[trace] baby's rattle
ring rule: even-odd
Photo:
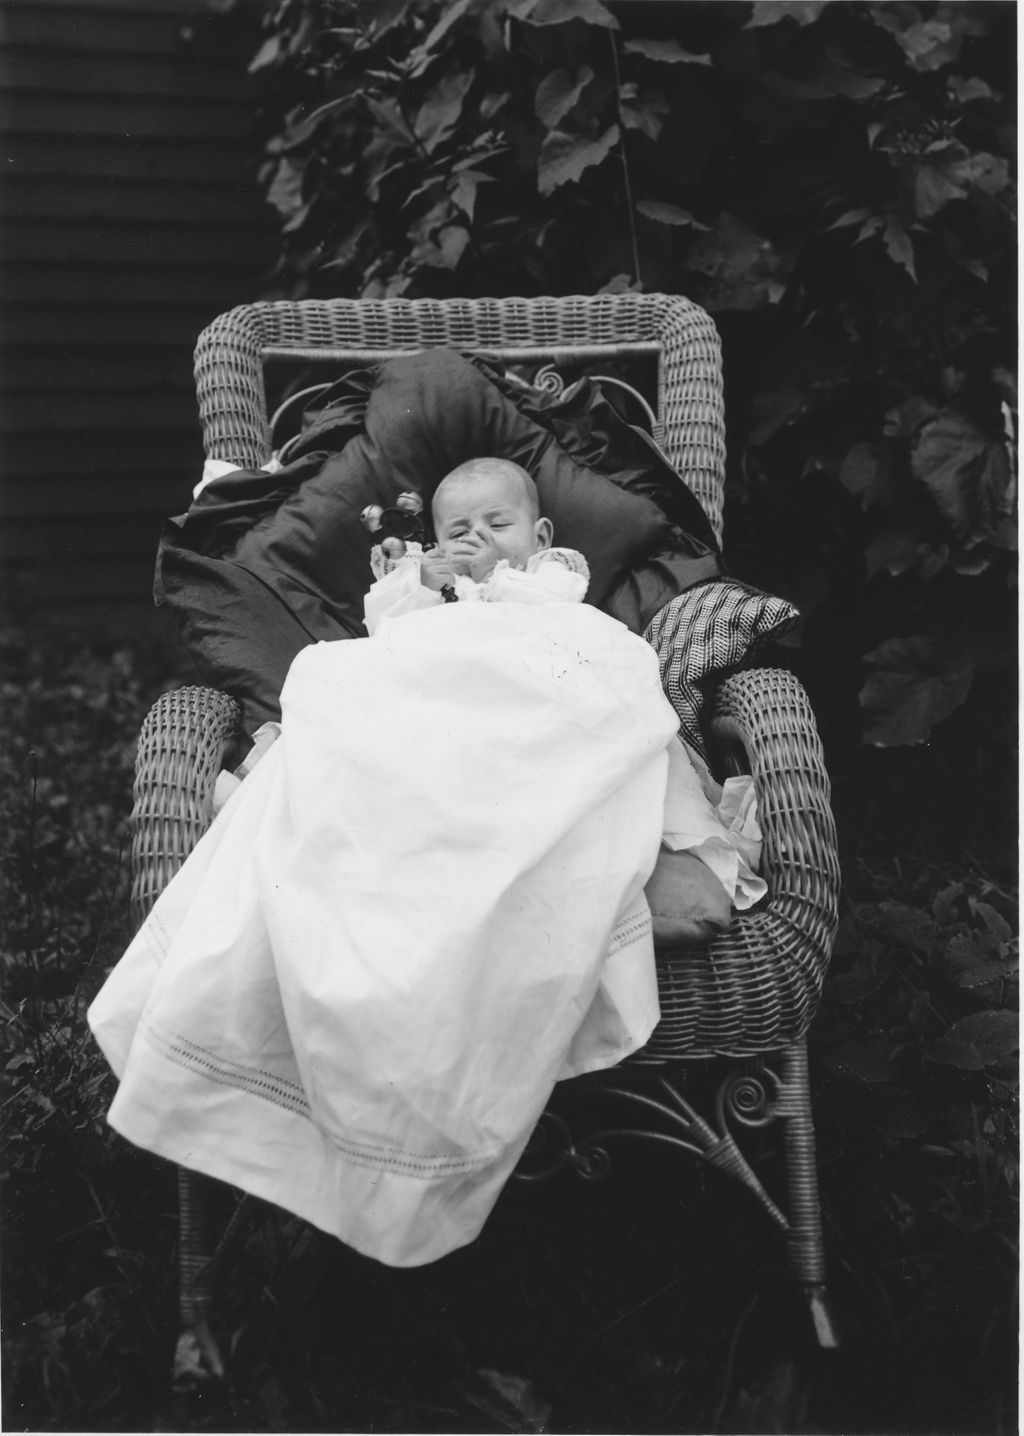
[[[406,540],[423,541],[423,500],[417,492],[404,492],[398,495],[393,506],[385,507],[378,504],[367,505],[361,512],[360,521],[370,534],[384,534],[380,542],[382,551],[387,559],[396,560],[404,556],[407,550]],[[453,585],[447,584],[441,588],[442,599],[447,603],[458,601]],[[426,551],[434,545],[424,545]]]

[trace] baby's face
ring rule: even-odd
[[[435,498],[433,509],[434,526],[439,546],[452,561],[457,571],[470,572],[470,561],[489,551],[495,563],[504,558],[514,567],[523,567],[528,558],[551,544],[551,525],[547,519],[535,519],[525,494],[514,479],[497,474],[447,481]]]

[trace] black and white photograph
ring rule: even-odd
[[[1015,1436],[1018,1429],[1018,1128],[1017,7],[1013,0],[0,0],[0,926],[4,1157],[0,1201],[1,1429],[12,1432],[533,1433],[562,1436]]]

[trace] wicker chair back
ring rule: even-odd
[[[524,298],[269,301],[239,307],[215,319],[200,336],[195,353],[195,377],[207,456],[254,468],[264,465],[273,451],[265,381],[266,364],[281,359],[368,363],[434,346],[446,346],[512,362],[542,361],[567,363],[647,356],[657,363],[655,437],[699,499],[721,541],[725,454],[720,340],[712,320],[698,305],[680,296],[628,294]]]

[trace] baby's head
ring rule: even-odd
[[[461,464],[442,479],[433,497],[432,512],[435,532],[440,548],[454,560],[457,570],[464,565],[468,573],[468,556],[475,546],[485,545],[496,552],[497,559],[507,559],[513,567],[523,567],[530,556],[552,545],[552,526],[550,520],[540,516],[538,491],[532,477],[520,466],[509,460],[483,456]]]

